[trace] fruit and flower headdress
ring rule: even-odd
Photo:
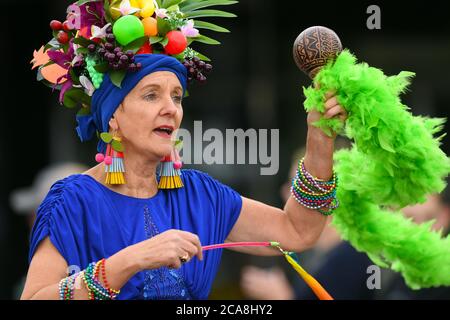
[[[221,44],[217,41],[204,35],[199,31],[229,32],[225,28],[209,22],[198,20],[198,18],[221,17],[235,17],[233,13],[209,8],[213,6],[223,6],[237,3],[237,1],[225,0],[80,0],[68,6],[66,20],[62,22],[55,20],[51,21],[50,26],[54,37],[38,50],[34,52],[33,69],[38,68],[38,80],[51,88],[59,90],[59,102],[69,108],[81,107],[79,114],[86,114],[90,112],[91,99],[95,91],[100,88],[106,74],[114,85],[120,88],[127,73],[137,73],[143,65],[135,59],[138,54],[164,54],[175,58],[186,67],[188,82],[197,81],[201,83],[206,82],[206,76],[212,69],[210,59],[193,49],[191,45],[196,42],[214,45]]]

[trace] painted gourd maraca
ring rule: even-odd
[[[338,54],[342,51],[342,45],[340,39],[334,31],[328,28],[320,26],[314,26],[303,31],[297,38],[294,43],[293,50],[293,57],[299,69],[313,79],[323,66],[325,66],[329,60],[334,60]]]

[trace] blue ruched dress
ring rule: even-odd
[[[172,190],[159,190],[154,197],[147,199],[134,198],[114,192],[88,175],[72,175],[54,184],[38,210],[30,241],[29,262],[31,260],[40,242],[48,236],[53,244],[73,269],[85,269],[89,263],[108,257],[129,246],[150,238],[167,230],[176,229],[191,232],[199,236],[202,245],[224,243],[239,216],[242,205],[242,198],[237,192],[206,174],[195,170],[182,170],[183,188]],[[204,253],[204,261],[194,258],[177,270],[164,267],[159,269],[141,271],[131,278],[121,290],[117,299],[207,299],[220,263],[222,250],[212,250]]]

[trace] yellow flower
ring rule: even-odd
[[[135,15],[144,18],[150,17],[154,14],[155,8],[155,6],[153,0],[130,0],[130,3],[132,7],[138,8],[141,10]]]

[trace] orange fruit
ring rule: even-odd
[[[157,21],[155,18],[151,17],[147,17],[142,20],[142,24],[144,25],[144,29],[145,35],[150,37],[155,36],[158,34],[157,25]]]
[[[49,82],[55,85],[60,78],[68,73],[68,70],[67,70],[56,64],[52,64],[45,67],[41,68],[41,73],[44,78],[45,79]],[[61,84],[67,81],[66,79],[62,79],[59,84]]]

